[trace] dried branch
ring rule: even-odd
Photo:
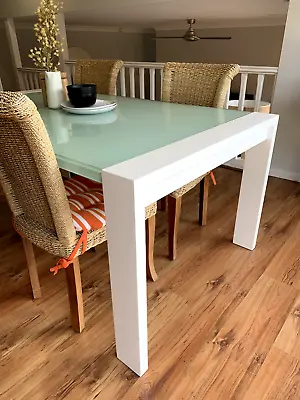
[[[40,47],[35,47],[30,50],[29,56],[37,67],[50,71],[57,71],[59,64],[59,55],[63,50],[62,43],[58,40],[59,30],[56,18],[57,14],[63,8],[63,3],[58,2],[56,3],[52,0],[41,0],[40,6],[38,8],[36,13],[39,21],[34,26],[35,34]]]

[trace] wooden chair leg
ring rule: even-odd
[[[176,198],[169,196],[168,199],[168,225],[169,229],[168,232],[169,252],[169,256],[170,260],[175,260],[177,256],[177,238],[178,232],[179,222],[181,211],[182,197]]]
[[[82,288],[80,270],[80,266],[78,256],[69,267],[65,269],[66,273],[66,277],[68,290],[69,300],[71,315],[71,325],[74,331],[81,333],[85,326],[84,315]]]
[[[200,188],[199,209],[199,224],[203,226],[207,224],[208,204],[209,186],[210,180],[210,176],[208,175],[201,180],[200,184]]]
[[[147,278],[152,280],[155,281],[158,279],[158,276],[155,269],[154,262],[154,253],[155,231],[155,225],[156,219],[155,215],[146,220],[146,264]]]
[[[34,300],[41,297],[41,290],[38,273],[35,258],[33,247],[32,243],[27,239],[24,236],[22,239],[24,251],[25,253],[30,280],[32,289],[33,296]]]
[[[161,211],[165,212],[166,210],[167,197],[164,197],[158,201],[158,209]]]

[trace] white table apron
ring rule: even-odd
[[[255,248],[272,155],[279,116],[253,113],[216,127],[183,140],[103,170],[102,173],[107,221],[107,228],[110,272],[117,356],[125,364],[141,377],[148,368],[146,266],[144,210],[146,206],[205,173],[219,166],[246,150],[246,155],[239,199],[233,242],[251,251]]]

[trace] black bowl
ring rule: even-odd
[[[69,99],[72,105],[77,108],[88,107],[94,105],[96,101],[97,97],[97,89],[95,84],[76,84],[72,85],[68,85],[67,88]]]

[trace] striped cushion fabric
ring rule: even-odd
[[[75,194],[89,192],[94,190],[99,191],[103,193],[102,184],[80,176],[75,175],[73,178],[65,180],[64,183],[67,195],[68,196],[74,195]]]
[[[80,193],[68,196],[70,207],[72,211],[77,211],[85,209],[95,205],[99,203],[104,203],[103,193],[96,191],[86,191],[88,192]]]
[[[88,231],[100,229],[107,224],[106,223],[104,205],[104,200],[102,184],[90,180],[79,176],[74,177],[64,181],[66,192],[68,199],[74,224],[75,230],[79,232],[83,230],[83,225]]]
[[[88,231],[100,229],[106,224],[104,208],[104,204],[99,203],[95,206],[90,208],[78,211],[71,211],[73,222],[75,228],[78,232],[82,231],[82,223]]]

